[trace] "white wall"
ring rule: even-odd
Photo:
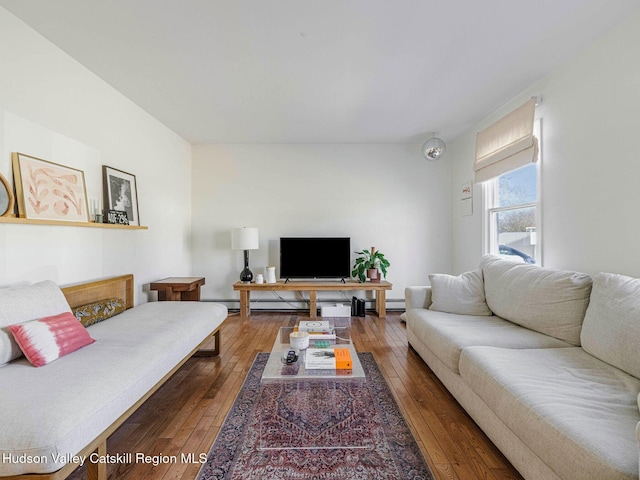
[[[638,250],[640,243],[640,223],[638,209],[640,202],[640,151],[638,147],[640,94],[640,13],[596,42],[571,61],[536,83],[511,102],[455,140],[451,149],[454,159],[452,178],[454,187],[471,179],[475,145],[475,134],[533,95],[541,95],[543,102],[536,112],[542,119],[542,217],[543,261],[546,266],[579,270],[591,273],[606,271],[640,277]],[[474,186],[474,213],[472,217],[461,217],[455,197],[453,212],[453,269],[457,272],[475,268],[482,253],[481,186]]]
[[[141,223],[150,227],[148,231],[124,231],[62,226],[35,226],[0,224],[0,285],[51,278],[62,285],[124,273],[135,273],[137,286],[136,303],[147,301],[148,282],[164,277],[190,274],[190,145],[8,12],[0,7],[0,118],[0,172],[13,183],[10,153],[16,151],[84,170],[89,198],[102,198],[102,179],[101,166],[105,164],[136,175]]]
[[[279,237],[284,236],[351,236],[352,251],[376,246],[392,262],[387,279],[395,285],[386,298],[403,300],[405,285],[426,284],[428,272],[450,271],[450,168],[448,162],[430,163],[422,158],[419,145],[204,145],[193,147],[193,274],[206,276],[207,282],[202,292],[204,298],[222,300],[239,298],[231,286],[237,280],[243,264],[242,252],[230,250],[230,230],[244,226],[260,228],[260,250],[250,252],[250,265],[254,274],[269,264],[279,266]],[[403,307],[403,303],[389,302],[388,307]],[[274,299],[273,294],[265,292],[262,299]],[[323,260],[310,255],[309,262]],[[330,293],[330,299],[340,294]]]

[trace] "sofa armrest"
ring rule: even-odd
[[[412,309],[419,308],[428,308],[432,303],[432,291],[430,286],[415,286],[405,288],[405,302],[407,311]]]

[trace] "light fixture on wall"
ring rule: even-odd
[[[446,145],[444,141],[439,138],[435,137],[434,133],[431,138],[424,143],[422,149],[422,153],[425,158],[430,161],[437,161],[441,159],[444,155],[446,150]]]
[[[245,227],[241,228],[232,229],[231,238],[232,249],[237,250],[244,250],[244,268],[240,275],[240,280],[244,283],[250,283],[253,278],[253,274],[249,268],[249,250],[255,250],[259,248],[259,233],[258,228],[250,228]]]

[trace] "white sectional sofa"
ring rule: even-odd
[[[133,275],[129,275],[59,290],[52,281],[31,286],[0,290],[0,360],[8,361],[0,371],[0,478],[19,478],[26,474],[39,474],[30,478],[58,479],[67,477],[81,462],[89,465],[89,478],[106,478],[106,462],[106,439],[208,339],[215,337],[216,348],[208,353],[215,355],[219,348],[219,330],[228,313],[223,305],[206,302],[152,302],[133,308]],[[94,342],[41,367],[35,367],[25,357],[9,358],[7,354],[16,357],[15,347],[6,326],[56,314],[78,306],[115,296],[123,299],[127,309],[122,313],[86,328]]]
[[[638,479],[640,364],[640,280],[620,275],[602,273],[591,277],[575,272],[553,270],[486,255],[478,270],[457,276],[431,275],[431,286],[406,288],[406,318],[408,343],[424,360],[475,421],[526,479],[599,480]]]

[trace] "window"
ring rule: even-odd
[[[537,215],[538,211],[538,165],[534,163],[506,173],[484,183],[484,190],[486,209],[485,225],[486,241],[485,253],[520,256],[525,262],[540,264],[540,250]]]
[[[535,121],[536,96],[532,98],[476,135],[476,158],[474,163],[475,181],[483,183],[483,190],[485,213],[483,221],[485,237],[484,246],[485,253],[520,256],[527,263],[541,263],[540,253],[539,206],[539,173],[538,160],[540,129],[540,120]]]

